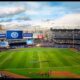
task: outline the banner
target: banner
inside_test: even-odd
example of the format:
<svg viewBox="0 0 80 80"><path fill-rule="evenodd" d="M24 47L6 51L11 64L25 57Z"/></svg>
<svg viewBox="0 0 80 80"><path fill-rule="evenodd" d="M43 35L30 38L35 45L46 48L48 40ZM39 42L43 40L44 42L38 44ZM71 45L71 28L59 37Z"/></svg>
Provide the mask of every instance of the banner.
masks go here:
<svg viewBox="0 0 80 80"><path fill-rule="evenodd" d="M41 35L37 35L38 38L40 39L44 38L44 36L40 34Z"/></svg>
<svg viewBox="0 0 80 80"><path fill-rule="evenodd" d="M33 36L33 34L31 33L24 33L23 36L23 38L32 38Z"/></svg>
<svg viewBox="0 0 80 80"><path fill-rule="evenodd" d="M0 38L6 38L6 34L0 34Z"/></svg>

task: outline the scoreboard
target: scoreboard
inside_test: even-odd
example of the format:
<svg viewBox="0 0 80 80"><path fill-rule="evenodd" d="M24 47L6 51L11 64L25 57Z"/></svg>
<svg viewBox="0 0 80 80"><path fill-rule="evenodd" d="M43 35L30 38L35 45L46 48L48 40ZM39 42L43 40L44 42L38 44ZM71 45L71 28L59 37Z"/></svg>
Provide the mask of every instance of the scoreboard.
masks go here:
<svg viewBox="0 0 80 80"><path fill-rule="evenodd" d="M0 43L0 47L7 47L8 46L8 42L7 41L3 41L1 42Z"/></svg>
<svg viewBox="0 0 80 80"><path fill-rule="evenodd" d="M33 39L27 39L26 42L27 45L32 45L34 43Z"/></svg>
<svg viewBox="0 0 80 80"><path fill-rule="evenodd" d="M23 37L23 31L9 30L11 31L7 31L6 34L6 38L9 39L22 39Z"/></svg>

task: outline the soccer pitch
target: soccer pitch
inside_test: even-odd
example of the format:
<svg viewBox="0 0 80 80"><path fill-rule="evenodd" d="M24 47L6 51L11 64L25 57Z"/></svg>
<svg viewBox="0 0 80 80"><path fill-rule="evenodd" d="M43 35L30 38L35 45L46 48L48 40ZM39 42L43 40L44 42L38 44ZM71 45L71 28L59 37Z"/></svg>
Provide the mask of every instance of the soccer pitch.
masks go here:
<svg viewBox="0 0 80 80"><path fill-rule="evenodd" d="M53 78L56 76L50 76L46 75L42 76L37 73L40 72L45 72L47 73L49 71L68 71L79 75L80 73L80 52L78 52L75 50L74 50L67 48L47 48L35 47L33 48L21 48L13 50L11 50L0 52L0 70L4 70L12 72L18 74L23 75L27 77L34 78Z"/></svg>

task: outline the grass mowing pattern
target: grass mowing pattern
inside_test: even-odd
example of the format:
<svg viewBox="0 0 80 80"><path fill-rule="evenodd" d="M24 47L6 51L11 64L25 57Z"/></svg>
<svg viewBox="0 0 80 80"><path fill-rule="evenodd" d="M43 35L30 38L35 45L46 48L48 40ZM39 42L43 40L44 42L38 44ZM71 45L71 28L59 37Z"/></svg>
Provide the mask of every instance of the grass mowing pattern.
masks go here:
<svg viewBox="0 0 80 80"><path fill-rule="evenodd" d="M47 72L47 71L51 70L56 71L60 70L58 71L70 71L75 73L80 74L80 52L71 51L70 49L66 48L62 49L64 48L42 48L39 47L35 48L23 48L15 50L11 50L2 52L0 52L0 70L8 69L8 71L9 71L20 74L30 77L35 78L41 77L40 75L36 74L36 72L43 71ZM49 76L45 76L43 77L47 77ZM32 73L29 73L30 72Z"/></svg>

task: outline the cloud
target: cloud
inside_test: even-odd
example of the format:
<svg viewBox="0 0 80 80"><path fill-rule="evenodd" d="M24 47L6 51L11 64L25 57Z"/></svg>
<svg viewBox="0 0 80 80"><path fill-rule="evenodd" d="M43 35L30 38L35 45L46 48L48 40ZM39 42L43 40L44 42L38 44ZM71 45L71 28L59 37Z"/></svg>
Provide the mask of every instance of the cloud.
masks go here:
<svg viewBox="0 0 80 80"><path fill-rule="evenodd" d="M80 8L79 5L80 3L66 2L57 2L59 3L55 2L45 2L47 1L41 2L36 2L38 1L34 2L29 1L25 2L7 2L7 4L6 2L4 7L1 7L0 8L0 20L1 18L2 17L7 17L3 19L1 20L4 21L12 21L16 20L14 21L21 20L21 21L24 20L22 21L27 20L37 20L35 21L40 20L53 19L53 20L63 16L67 14L78 12L80 12ZM1 3L0 5L1 6L1 4L4 4L4 3L3 3L0 2ZM11 17L8 18L9 15ZM75 5L72 5L73 4Z"/></svg>
<svg viewBox="0 0 80 80"><path fill-rule="evenodd" d="M31 9L36 10L46 7L44 6L48 6L53 7L53 6L56 7L54 6L61 7L68 8L66 9L76 12L74 11L79 11L80 6L80 2L74 2L76 1L70 2L49 2L51 1L47 2L48 1L41 2L43 1L37 2L38 1L34 2L33 1L31 2L32 1L29 1L25 2L5 2L4 5L6 5L6 4L11 6L12 5L16 6L14 5L18 6L16 5L20 6L24 6L28 8L27 9L31 10L29 9L33 10ZM0 1L1 4L0 5L2 4Z"/></svg>
<svg viewBox="0 0 80 80"><path fill-rule="evenodd" d="M30 17L26 16L22 16L20 17L19 17L15 20L31 20Z"/></svg>
<svg viewBox="0 0 80 80"><path fill-rule="evenodd" d="M0 9L1 13L0 12L0 17L6 17L5 19L0 20L1 21L6 21L21 20L31 20L29 19L36 20L42 20L51 19L55 19L64 15L67 13L68 13L68 12L67 8L66 8L59 6L51 6L49 1L49 3L47 2L25 2L24 4L23 2L21 6L21 3L13 3L16 5L20 5L18 6L13 7L15 6L11 7L9 7L10 5L7 6L7 7L3 7ZM7 17L11 15L12 17L9 18ZM23 3L24 5L26 7L23 7ZM12 14L13 15L15 16L12 16Z"/></svg>
<svg viewBox="0 0 80 80"><path fill-rule="evenodd" d="M36 9L32 8L28 9L25 11L25 15L26 14L30 16L35 19L49 19L47 18L51 19L49 18L53 19L57 19L56 18L61 16L67 13L68 13L68 12L67 8L62 7L60 6L61 7L47 5L43 5L43 7L40 7L40 5L37 5L37 9L35 8Z"/></svg>
<svg viewBox="0 0 80 80"><path fill-rule="evenodd" d="M27 14L35 16L34 15L38 16L36 15L39 15L43 17L46 18L44 16L46 16L51 15L49 16L54 15L51 17L60 16L61 16L65 14L71 13L75 13L80 12L80 2L48 2L44 1L46 2L31 2L27 3L28 10L26 12ZM43 16L42 16L42 15L43 15Z"/></svg>
<svg viewBox="0 0 80 80"><path fill-rule="evenodd" d="M0 7L0 17L4 17L16 14L20 13L25 11L26 10L22 7Z"/></svg>
<svg viewBox="0 0 80 80"><path fill-rule="evenodd" d="M77 14L68 14L54 21L58 22L67 23L71 23L78 22L79 24L78 20L79 22L80 20L79 16L80 18L80 13L75 13Z"/></svg>

